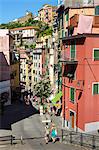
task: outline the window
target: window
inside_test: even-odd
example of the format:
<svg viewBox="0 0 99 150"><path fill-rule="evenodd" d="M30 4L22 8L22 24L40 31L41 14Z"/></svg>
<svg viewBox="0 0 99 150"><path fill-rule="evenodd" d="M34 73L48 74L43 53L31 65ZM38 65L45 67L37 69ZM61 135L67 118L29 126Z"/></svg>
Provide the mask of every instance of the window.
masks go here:
<svg viewBox="0 0 99 150"><path fill-rule="evenodd" d="M74 60L76 56L76 50L75 41L73 41L72 43L71 41L71 46L70 50L71 60Z"/></svg>
<svg viewBox="0 0 99 150"><path fill-rule="evenodd" d="M35 70L33 70L33 73L35 73Z"/></svg>
<svg viewBox="0 0 99 150"><path fill-rule="evenodd" d="M70 88L70 101L74 103L75 95L75 88Z"/></svg>
<svg viewBox="0 0 99 150"><path fill-rule="evenodd" d="M64 29L62 29L62 39L64 36Z"/></svg>
<svg viewBox="0 0 99 150"><path fill-rule="evenodd" d="M94 56L94 61L97 60L99 60L99 49L94 49L94 50L93 54L94 52L93 56L94 54L93 58Z"/></svg>
<svg viewBox="0 0 99 150"><path fill-rule="evenodd" d="M35 81L35 76L34 78L34 83Z"/></svg>
<svg viewBox="0 0 99 150"><path fill-rule="evenodd" d="M99 94L99 83L94 83L93 86L93 90L92 88L93 92L93 95Z"/></svg>
<svg viewBox="0 0 99 150"><path fill-rule="evenodd" d="M40 68L40 64L39 62L39 66Z"/></svg>
<svg viewBox="0 0 99 150"><path fill-rule="evenodd" d="M37 78L35 78L36 83L37 82Z"/></svg>
<svg viewBox="0 0 99 150"><path fill-rule="evenodd" d="M99 6L96 6L95 9L95 15L99 15Z"/></svg>

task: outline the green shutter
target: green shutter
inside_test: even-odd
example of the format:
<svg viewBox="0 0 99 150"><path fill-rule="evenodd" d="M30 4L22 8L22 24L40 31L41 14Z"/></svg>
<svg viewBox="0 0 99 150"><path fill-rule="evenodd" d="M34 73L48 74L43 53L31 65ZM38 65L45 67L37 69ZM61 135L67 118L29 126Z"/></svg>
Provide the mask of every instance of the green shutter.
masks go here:
<svg viewBox="0 0 99 150"><path fill-rule="evenodd" d="M72 44L71 47L71 59L75 59L75 44Z"/></svg>
<svg viewBox="0 0 99 150"><path fill-rule="evenodd" d="M62 39L64 36L64 30L62 30Z"/></svg>
<svg viewBox="0 0 99 150"><path fill-rule="evenodd" d="M69 19L69 13L67 13L66 16L66 21L70 20Z"/></svg>
<svg viewBox="0 0 99 150"><path fill-rule="evenodd" d="M99 50L94 50L94 60L99 60Z"/></svg>
<svg viewBox="0 0 99 150"><path fill-rule="evenodd" d="M94 84L93 87L93 95L98 94L99 94L99 89L98 91L99 85L99 84Z"/></svg>
<svg viewBox="0 0 99 150"><path fill-rule="evenodd" d="M74 101L74 97L75 93L74 95L75 91L74 93L75 89L74 88L70 88L70 99L73 103Z"/></svg>
<svg viewBox="0 0 99 150"><path fill-rule="evenodd" d="M95 15L99 15L99 6L96 6L95 11Z"/></svg>

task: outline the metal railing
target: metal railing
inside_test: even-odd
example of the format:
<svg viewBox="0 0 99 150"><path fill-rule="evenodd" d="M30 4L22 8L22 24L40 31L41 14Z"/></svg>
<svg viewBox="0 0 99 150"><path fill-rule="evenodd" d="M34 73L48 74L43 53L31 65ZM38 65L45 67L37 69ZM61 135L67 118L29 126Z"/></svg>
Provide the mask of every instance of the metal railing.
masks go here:
<svg viewBox="0 0 99 150"><path fill-rule="evenodd" d="M15 137L11 135L8 135L8 136L2 136L2 137L0 137L0 144L4 144L7 143L8 144L10 142L11 145L13 145L13 141L15 140ZM8 142L8 143L7 143Z"/></svg>
<svg viewBox="0 0 99 150"><path fill-rule="evenodd" d="M99 136L95 135L94 135L83 133L71 131L64 129L62 129L58 128L58 138L62 140L60 141L66 144L70 144L68 143L78 145L89 148L97 150L99 150ZM20 138L15 138L14 136L10 135L8 136L4 136L0 137L0 143L1 145L3 141L4 145L6 142L8 145L9 141L12 146L14 143L15 142L23 144L25 140L32 140L37 139L41 140L43 138L44 140L44 136L29 138L25 138L21 136Z"/></svg>
<svg viewBox="0 0 99 150"><path fill-rule="evenodd" d="M84 133L77 132L65 130L66 129L61 129L62 141L62 142L75 144L86 147L90 147L88 148L99 150L99 136L95 135L88 134Z"/></svg>

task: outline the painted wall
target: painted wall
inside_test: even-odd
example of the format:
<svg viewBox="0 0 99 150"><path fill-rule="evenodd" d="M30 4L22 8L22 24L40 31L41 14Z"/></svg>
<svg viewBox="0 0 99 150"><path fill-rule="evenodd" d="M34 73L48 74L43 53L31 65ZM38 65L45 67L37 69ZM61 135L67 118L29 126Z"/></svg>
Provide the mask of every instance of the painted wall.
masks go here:
<svg viewBox="0 0 99 150"><path fill-rule="evenodd" d="M11 87L10 80L10 36L7 34L9 34L9 30L7 29L0 29L0 94L6 92L10 93L9 94L8 100L6 104L7 105L9 105L11 102L11 92L10 85Z"/></svg>
<svg viewBox="0 0 99 150"><path fill-rule="evenodd" d="M66 77L63 77L62 79L62 83L66 86L62 86L63 96L62 104L63 108L63 119L64 117L64 111L65 113L65 117L66 121L70 121L70 110L74 111L76 114L76 125L75 123L76 128L74 129L78 129L80 131L87 131L85 132L96 130L98 129L99 119L99 94L97 95L92 95L92 83L98 81L99 83L99 75L98 77L99 71L99 61L93 61L93 48L99 48L99 46L98 37L87 37L85 41L85 39L81 40L76 40L78 41L76 44L76 57L78 61L78 66L77 64L75 79L71 81ZM76 89L75 92L75 99L74 103L70 102L70 87L74 87ZM69 47L64 49L68 51L70 50L70 46L67 46ZM64 74L64 64L62 70ZM88 59L85 59L86 58Z"/></svg>

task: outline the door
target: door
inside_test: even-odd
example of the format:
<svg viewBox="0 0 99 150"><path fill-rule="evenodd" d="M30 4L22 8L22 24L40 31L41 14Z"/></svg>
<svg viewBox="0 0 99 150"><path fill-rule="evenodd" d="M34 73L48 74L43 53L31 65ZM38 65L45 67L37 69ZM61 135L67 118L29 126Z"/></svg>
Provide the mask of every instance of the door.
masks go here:
<svg viewBox="0 0 99 150"><path fill-rule="evenodd" d="M74 129L74 112L70 111L70 128Z"/></svg>

